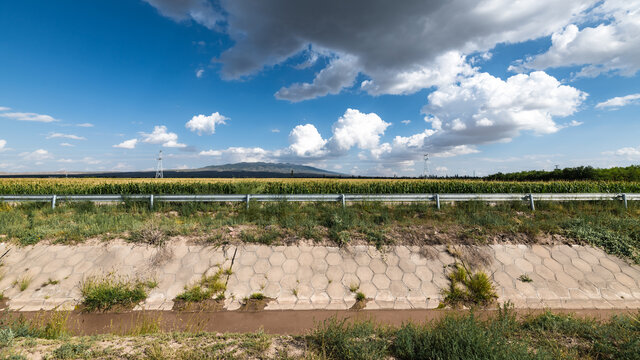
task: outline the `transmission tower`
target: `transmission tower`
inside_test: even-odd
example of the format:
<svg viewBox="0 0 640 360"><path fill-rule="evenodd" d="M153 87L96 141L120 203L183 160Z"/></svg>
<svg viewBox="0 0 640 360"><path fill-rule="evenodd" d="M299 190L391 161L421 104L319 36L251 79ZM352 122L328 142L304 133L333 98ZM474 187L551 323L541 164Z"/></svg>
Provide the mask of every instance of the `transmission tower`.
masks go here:
<svg viewBox="0 0 640 360"><path fill-rule="evenodd" d="M162 154L162 150L160 150L158 155L157 162L157 166L155 178L163 178L163 173Z"/></svg>
<svg viewBox="0 0 640 360"><path fill-rule="evenodd" d="M429 171L428 161L429 159L429 155L430 154L426 153L423 158L424 160L423 173L423 177L426 178L427 178Z"/></svg>

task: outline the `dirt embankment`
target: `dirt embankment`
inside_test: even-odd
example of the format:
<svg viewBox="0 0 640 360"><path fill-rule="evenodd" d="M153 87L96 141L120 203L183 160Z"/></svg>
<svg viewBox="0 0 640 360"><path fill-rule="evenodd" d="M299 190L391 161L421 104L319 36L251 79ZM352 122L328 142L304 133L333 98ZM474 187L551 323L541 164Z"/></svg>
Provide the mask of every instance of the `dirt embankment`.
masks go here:
<svg viewBox="0 0 640 360"><path fill-rule="evenodd" d="M69 312L67 319L67 324L72 334L79 335L90 335L110 333L121 334L130 333L143 324L154 323L163 331L212 332L226 332L239 333L252 332L262 329L267 333L276 334L303 335L319 323L333 317L350 321L363 320L372 320L377 323L398 326L410 321L418 323L436 320L452 314L462 314L468 310L423 310L422 309L401 310L332 311L326 310L238 311L199 312L157 311L110 313L97 313ZM559 309L552 312L560 314L573 314L579 317L605 319L615 315L636 313L636 310L604 309ZM50 316L51 312L7 312L4 319L23 317L27 319L43 320ZM542 314L546 309L513 310L520 316ZM480 318L496 315L497 309L487 310L477 310L473 313Z"/></svg>

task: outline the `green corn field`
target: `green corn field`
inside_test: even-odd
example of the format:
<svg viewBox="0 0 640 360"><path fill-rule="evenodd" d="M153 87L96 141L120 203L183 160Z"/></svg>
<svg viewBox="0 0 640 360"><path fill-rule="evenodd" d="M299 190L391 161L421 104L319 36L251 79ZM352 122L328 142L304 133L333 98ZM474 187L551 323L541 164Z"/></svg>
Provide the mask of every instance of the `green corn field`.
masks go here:
<svg viewBox="0 0 640 360"><path fill-rule="evenodd" d="M394 179L129 179L78 178L74 179L0 179L0 195L73 194L255 194L386 194L419 193L573 193L640 193L640 182L604 181L551 181L527 182L505 181L464 180Z"/></svg>

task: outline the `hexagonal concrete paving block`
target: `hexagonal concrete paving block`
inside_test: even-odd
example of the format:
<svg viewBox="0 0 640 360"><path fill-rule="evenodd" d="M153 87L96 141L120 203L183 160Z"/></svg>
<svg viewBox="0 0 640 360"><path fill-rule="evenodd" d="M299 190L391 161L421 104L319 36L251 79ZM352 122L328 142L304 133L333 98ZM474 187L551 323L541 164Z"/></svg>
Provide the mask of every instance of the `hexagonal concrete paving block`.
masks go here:
<svg viewBox="0 0 640 360"><path fill-rule="evenodd" d="M388 289L391 282L389 278L386 275L382 274L375 274L373 277L372 282L376 287L379 290Z"/></svg>
<svg viewBox="0 0 640 360"><path fill-rule="evenodd" d="M356 272L356 276L360 279L360 282L370 282L373 276L373 273L370 268L366 267L359 267Z"/></svg>
<svg viewBox="0 0 640 360"><path fill-rule="evenodd" d="M374 259L372 259L369 265L370 269L376 274L380 274L385 272L387 268L387 266L383 260L378 258Z"/></svg>
<svg viewBox="0 0 640 360"><path fill-rule="evenodd" d="M279 266L283 264L286 259L285 255L283 253L279 252L275 252L269 257L269 261L271 265L275 266Z"/></svg>

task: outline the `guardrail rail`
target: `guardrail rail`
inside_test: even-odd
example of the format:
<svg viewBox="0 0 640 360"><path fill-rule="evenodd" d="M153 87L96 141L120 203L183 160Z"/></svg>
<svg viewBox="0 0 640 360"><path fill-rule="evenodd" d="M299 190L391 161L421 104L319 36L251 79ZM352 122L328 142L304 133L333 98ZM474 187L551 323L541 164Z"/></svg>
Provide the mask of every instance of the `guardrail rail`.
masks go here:
<svg viewBox="0 0 640 360"><path fill-rule="evenodd" d="M148 201L151 209L155 202L245 202L248 209L250 202L268 202L283 201L306 202L341 202L344 207L347 202L364 202L368 201L385 202L435 202L439 210L442 202L473 201L495 202L510 201L528 201L532 210L535 210L535 201L588 201L611 200L622 201L626 209L628 200L640 200L640 193L549 193L525 194L519 193L497 193L493 194L217 194L195 195L163 195L145 194L123 195L16 195L0 195L0 202L50 202L53 209L58 201L124 202L129 201Z"/></svg>

